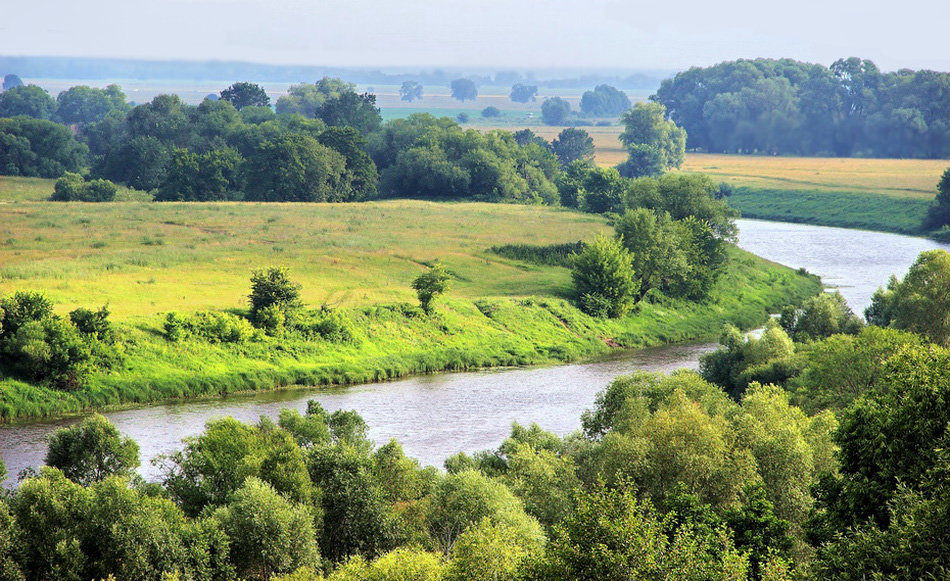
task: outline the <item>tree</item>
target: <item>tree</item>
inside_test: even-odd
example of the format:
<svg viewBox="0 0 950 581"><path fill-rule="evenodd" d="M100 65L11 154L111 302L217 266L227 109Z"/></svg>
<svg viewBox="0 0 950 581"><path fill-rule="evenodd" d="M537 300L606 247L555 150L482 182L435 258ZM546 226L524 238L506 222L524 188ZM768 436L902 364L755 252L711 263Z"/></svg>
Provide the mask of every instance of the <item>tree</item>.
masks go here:
<svg viewBox="0 0 950 581"><path fill-rule="evenodd" d="M628 151L629 159L618 167L622 174L628 177L635 177L657 175L671 168L680 168L685 158L686 133L672 121L666 119L666 108L658 103L637 103L620 117L625 127L619 138Z"/></svg>
<svg viewBox="0 0 950 581"><path fill-rule="evenodd" d="M274 330L279 329L288 316L292 316L303 307L300 298L301 284L289 280L289 269L280 267L270 267L266 269L255 270L251 275L250 313L251 319L256 326Z"/></svg>
<svg viewBox="0 0 950 581"><path fill-rule="evenodd" d="M117 186L109 180L98 179L86 181L81 175L67 171L64 176L57 180L54 185L54 192L49 200L53 201L109 202L114 200L117 192Z"/></svg>
<svg viewBox="0 0 950 581"><path fill-rule="evenodd" d="M291 201L314 202L327 201L333 197L345 171L346 161L339 153L321 144L314 138L304 134L288 133L260 144L247 155L244 166L245 198L252 201Z"/></svg>
<svg viewBox="0 0 950 581"><path fill-rule="evenodd" d="M544 100L541 109L543 122L548 125L564 125L568 118L571 112L571 108L569 103L560 97L552 97Z"/></svg>
<svg viewBox="0 0 950 581"><path fill-rule="evenodd" d="M638 298L642 298L651 288L669 293L674 279L681 273L688 270L688 261L676 227L667 212L657 212L644 208L638 208L634 210L627 210L615 225L616 235L632 256L632 265L640 284Z"/></svg>
<svg viewBox="0 0 950 581"><path fill-rule="evenodd" d="M950 224L950 167L943 172L937 187L937 193L935 201L930 207L924 220L924 227L930 229L936 229L946 225Z"/></svg>
<svg viewBox="0 0 950 581"><path fill-rule="evenodd" d="M325 99L315 112L315 117L321 119L329 126L346 126L355 128L365 135L378 130L382 121L379 109L376 105L376 95L368 93L358 94L351 89Z"/></svg>
<svg viewBox="0 0 950 581"><path fill-rule="evenodd" d="M481 111L481 116L485 118L491 118L500 117L502 113L497 107L492 106L488 106Z"/></svg>
<svg viewBox="0 0 950 581"><path fill-rule="evenodd" d="M3 80L2 89L4 91L17 87L25 85L22 80L17 74L10 73L5 75Z"/></svg>
<svg viewBox="0 0 950 581"><path fill-rule="evenodd" d="M315 117L318 109L326 100L339 96L346 92L354 92L355 86L338 78L324 77L315 83L303 83L291 86L288 90L288 94L278 98L276 105L277 115L297 113L309 118Z"/></svg>
<svg viewBox="0 0 950 581"><path fill-rule="evenodd" d="M922 252L901 281L892 278L886 290L880 289L873 294L871 304L865 312L868 323L880 326L887 326L920 334L930 341L944 345L950 345L950 253L940 249Z"/></svg>
<svg viewBox="0 0 950 581"><path fill-rule="evenodd" d="M0 117L9 117L24 116L39 119L50 119L56 110L56 102L47 91L36 85L21 85L6 90L0 94Z"/></svg>
<svg viewBox="0 0 950 581"><path fill-rule="evenodd" d="M426 314L431 314L432 310L432 303L437 296L446 292L450 287L451 276L440 262L436 262L431 265L427 271L421 274L414 279L411 284L412 288L416 291L420 306Z"/></svg>
<svg viewBox="0 0 950 581"><path fill-rule="evenodd" d="M798 342L805 342L825 338L835 334L857 334L861 329L862 324L859 318L854 315L843 296L837 291L833 293L822 293L805 301L801 309L787 308L782 313L781 322L782 326L792 339Z"/></svg>
<svg viewBox="0 0 950 581"><path fill-rule="evenodd" d="M86 158L88 151L86 146L76 141L68 127L50 121L23 117L9 118L0 118L0 174L17 176L57 178L67 171L77 172L87 164Z"/></svg>
<svg viewBox="0 0 950 581"><path fill-rule="evenodd" d="M572 274L574 293L581 309L591 316L616 318L624 315L632 307L639 286L634 277L631 254L622 246L621 241L606 236L600 235L573 259Z"/></svg>
<svg viewBox="0 0 950 581"><path fill-rule="evenodd" d="M362 201L376 197L379 177L376 165L365 151L366 140L357 129L350 127L329 127L316 137L319 142L344 156L345 160L345 172L337 195L333 196L332 201Z"/></svg>
<svg viewBox="0 0 950 581"><path fill-rule="evenodd" d="M101 121L107 115L114 110L123 114L128 112L131 108L126 100L126 96L118 85L112 84L104 89L76 86L60 93L57 97L56 119L66 124L77 124L84 126Z"/></svg>
<svg viewBox="0 0 950 581"><path fill-rule="evenodd" d="M220 99L229 102L238 110L242 109L249 106L268 107L270 103L270 99L263 88L259 85L249 82L238 82L231 85L220 93Z"/></svg>
<svg viewBox="0 0 950 581"><path fill-rule="evenodd" d="M451 90L451 94L453 98L460 101L471 100L476 100L478 92L474 81L466 78L460 78L452 81L450 86Z"/></svg>
<svg viewBox="0 0 950 581"><path fill-rule="evenodd" d="M512 86L512 87L509 97L511 101L521 103L535 102L538 91L538 87L535 85L526 85L518 83Z"/></svg>
<svg viewBox="0 0 950 581"><path fill-rule="evenodd" d="M319 563L319 554L313 522L313 515L307 507L289 502L266 483L252 476L234 494L230 502L215 512L214 516L230 540L230 555L239 576L267 581L275 574L290 572L301 567L316 567Z"/></svg>
<svg viewBox="0 0 950 581"><path fill-rule="evenodd" d="M551 147L562 167L565 167L574 161L580 161L588 164L593 163L594 155L594 149L593 140L585 130L574 128L568 128L561 131L555 139L551 142Z"/></svg>
<svg viewBox="0 0 950 581"><path fill-rule="evenodd" d="M423 86L416 81L404 81L400 87L399 91L400 99L410 103L415 100L423 100Z"/></svg>
<svg viewBox="0 0 950 581"><path fill-rule="evenodd" d="M241 177L239 169L242 159L237 151L228 147L224 147L201 153L195 153L189 150L176 148L171 152L171 159L167 167L164 179L155 197L155 201L214 201L230 199L241 187Z"/></svg>
<svg viewBox="0 0 950 581"><path fill-rule="evenodd" d="M609 85L603 84L595 87L594 91L586 91L581 98L580 107L581 111L585 114L597 117L603 117L619 115L630 108L631 102L625 93Z"/></svg>
<svg viewBox="0 0 950 581"><path fill-rule="evenodd" d="M67 478L83 485L88 485L102 480L111 475L130 476L139 465L139 448L137 443L129 437L123 437L110 421L97 413L74 426L57 430L48 438L48 449L45 461L47 465L60 469Z"/></svg>

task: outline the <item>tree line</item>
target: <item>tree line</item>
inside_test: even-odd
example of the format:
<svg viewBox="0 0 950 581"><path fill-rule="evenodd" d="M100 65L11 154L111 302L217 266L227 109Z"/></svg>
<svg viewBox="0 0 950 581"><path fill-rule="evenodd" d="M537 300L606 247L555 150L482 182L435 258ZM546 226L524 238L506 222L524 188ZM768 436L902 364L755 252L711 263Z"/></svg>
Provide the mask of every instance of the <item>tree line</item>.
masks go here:
<svg viewBox="0 0 950 581"><path fill-rule="evenodd" d="M34 85L17 86L0 94L0 159L0 172L6 175L59 177L68 172L87 176L66 175L57 185L54 200L110 201L115 191L105 180L152 192L157 201L210 201L219 200L345 202L394 197L558 204L558 181L569 161L593 162L593 142L583 130L567 129L550 144L526 132L465 130L451 120L420 113L383 124L372 93L358 94L351 84L328 78L295 85L271 107L269 95L257 84L240 82L192 107L173 95L162 95L132 108L117 85L102 89L74 87L53 98ZM658 105L638 105L625 114L624 140L632 152L624 175L654 175L682 162L682 139L677 140Z"/></svg>
<svg viewBox="0 0 950 581"><path fill-rule="evenodd" d="M671 119L688 132L688 149L712 152L851 157L947 158L950 151L950 74L936 71L903 69L883 74L872 61L852 57L838 60L829 67L786 59L760 59L731 61L704 68L694 67L662 82L661 87L651 99L666 106Z"/></svg>

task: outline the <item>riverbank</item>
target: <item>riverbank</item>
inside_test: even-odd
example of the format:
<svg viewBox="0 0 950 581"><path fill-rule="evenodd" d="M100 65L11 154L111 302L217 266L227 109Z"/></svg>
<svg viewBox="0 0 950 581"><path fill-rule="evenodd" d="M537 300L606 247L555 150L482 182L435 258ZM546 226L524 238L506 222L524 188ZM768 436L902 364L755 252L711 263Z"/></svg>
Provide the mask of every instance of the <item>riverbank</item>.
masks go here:
<svg viewBox="0 0 950 581"><path fill-rule="evenodd" d="M588 317L561 298L546 296L516 298L498 297L477 299L451 298L441 301L431 318L405 302L336 309L354 331L354 340L340 343L268 338L236 344L215 344L200 340L169 342L161 332L162 317L154 316L118 324L125 361L123 368L93 375L85 387L68 393L7 378L0 381L0 418L5 421L54 416L90 410L287 387L363 383L431 372L574 361L605 353L616 347L632 348L716 338L725 322L747 329L761 324L770 313L821 291L818 279L768 261L732 247L728 269L706 302L669 301L657 304L642 303L636 311L616 321Z"/></svg>

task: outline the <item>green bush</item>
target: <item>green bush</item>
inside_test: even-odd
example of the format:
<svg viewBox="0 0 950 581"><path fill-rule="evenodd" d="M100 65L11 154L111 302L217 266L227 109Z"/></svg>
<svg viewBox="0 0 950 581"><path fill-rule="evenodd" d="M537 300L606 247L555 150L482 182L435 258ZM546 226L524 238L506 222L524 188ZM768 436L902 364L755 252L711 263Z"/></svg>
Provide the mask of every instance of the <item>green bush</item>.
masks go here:
<svg viewBox="0 0 950 581"><path fill-rule="evenodd" d="M109 202L114 200L118 189L113 182L103 179L97 179L87 182L80 174L67 172L55 182L54 191L49 200L53 201Z"/></svg>
<svg viewBox="0 0 950 581"><path fill-rule="evenodd" d="M227 313L205 311L183 316L174 312L167 314L164 326L166 338L174 342L182 341L187 338L194 337L200 338L212 343L244 343L258 338L258 331L246 319Z"/></svg>
<svg viewBox="0 0 950 581"><path fill-rule="evenodd" d="M634 272L631 265L632 257L619 240L601 235L585 247L581 253L577 254L573 262L572 277L579 307L589 315L601 317L621 317L633 306L639 284L634 278Z"/></svg>

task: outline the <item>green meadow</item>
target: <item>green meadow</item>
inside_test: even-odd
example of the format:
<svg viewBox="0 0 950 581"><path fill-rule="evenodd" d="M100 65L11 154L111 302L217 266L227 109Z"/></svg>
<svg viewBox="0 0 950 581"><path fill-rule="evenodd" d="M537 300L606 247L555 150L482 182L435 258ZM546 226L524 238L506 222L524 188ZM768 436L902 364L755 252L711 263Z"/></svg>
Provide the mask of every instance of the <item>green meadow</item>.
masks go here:
<svg viewBox="0 0 950 581"><path fill-rule="evenodd" d="M763 322L768 314L820 291L819 280L732 248L729 267L709 299L702 303L675 301L645 302L623 319L605 320L586 316L570 303L570 271L565 267L535 265L499 256L489 249L502 244L555 244L587 239L611 229L602 217L546 207L495 204L394 201L353 204L148 203L122 202L103 204L35 202L12 198L3 187L0 198L0 294L21 290L43 291L62 314L79 306L94 308L107 303L117 327L124 363L117 369L95 373L84 388L69 393L29 384L10 377L0 379L0 415L5 421L182 398L301 385L327 385L390 379L414 373L570 361L605 353L616 346L633 347L715 338L726 321L747 329ZM324 306L338 312L354 331L351 342L262 337L240 343L212 343L196 338L171 343L163 334L164 313L211 310L245 313L251 271L268 266L286 266L302 287L302 298L310 309ZM434 316L422 314L409 283L434 260L441 260L454 277L451 291L437 302Z"/></svg>

